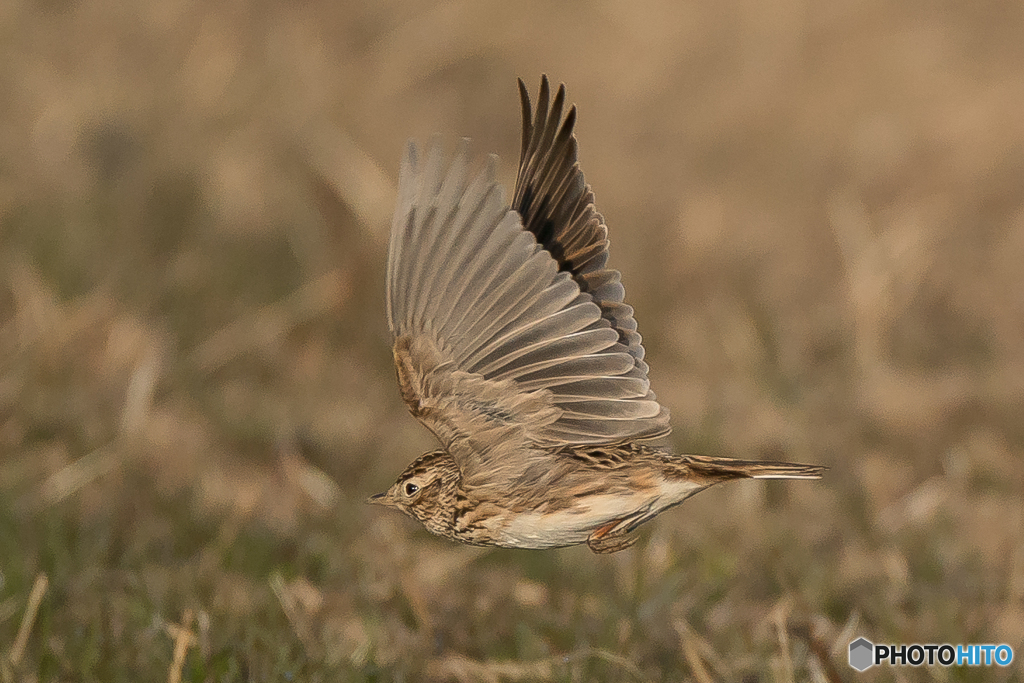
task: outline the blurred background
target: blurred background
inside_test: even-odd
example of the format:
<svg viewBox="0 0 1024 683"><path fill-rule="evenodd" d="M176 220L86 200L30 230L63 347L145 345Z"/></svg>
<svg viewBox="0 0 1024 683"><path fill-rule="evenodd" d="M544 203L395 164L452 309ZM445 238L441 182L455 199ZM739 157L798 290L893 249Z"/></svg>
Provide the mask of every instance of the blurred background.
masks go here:
<svg viewBox="0 0 1024 683"><path fill-rule="evenodd" d="M846 646L859 635L875 642L1024 644L1024 78L1024 6L1007 0L964 3L776 0L525 3L474 1L419 3L8 0L0 5L0 653L2 681L552 680L573 681L1019 680L1019 669L873 669L857 676L846 664ZM383 306L385 253L398 165L407 138L471 136L476 152L500 154L503 181L512 186L519 147L518 75L536 92L541 72L565 84L578 107L581 163L612 233L612 265L621 270L645 340L654 389L673 414L672 448L684 452L820 463L832 467L821 483L742 483L709 491L647 525L637 547L613 556L594 556L586 547L544 552L469 548L438 539L398 513L362 505L433 442L397 395Z"/></svg>

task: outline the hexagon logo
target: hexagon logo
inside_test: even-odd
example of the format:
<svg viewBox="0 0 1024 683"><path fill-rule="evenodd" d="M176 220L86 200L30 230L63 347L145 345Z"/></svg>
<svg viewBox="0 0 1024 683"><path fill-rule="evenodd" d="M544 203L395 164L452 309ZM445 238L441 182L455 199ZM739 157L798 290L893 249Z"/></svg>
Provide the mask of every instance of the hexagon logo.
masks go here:
<svg viewBox="0 0 1024 683"><path fill-rule="evenodd" d="M865 638L861 637L850 643L849 648L849 663L851 667L861 672L867 669L873 665L873 644Z"/></svg>

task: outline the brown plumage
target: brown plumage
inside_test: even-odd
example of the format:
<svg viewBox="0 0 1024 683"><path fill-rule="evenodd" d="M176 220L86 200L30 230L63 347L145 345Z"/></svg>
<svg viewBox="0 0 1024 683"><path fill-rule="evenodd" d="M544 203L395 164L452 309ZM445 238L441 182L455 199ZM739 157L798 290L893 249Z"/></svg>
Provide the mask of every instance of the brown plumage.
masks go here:
<svg viewBox="0 0 1024 683"><path fill-rule="evenodd" d="M523 139L517 182L510 205L495 178L496 159L492 156L483 171L470 179L466 142L446 171L436 142L422 161L411 142L403 160L388 258L387 309L401 394L413 415L435 434L443 447L414 461L387 492L371 497L370 502L396 507L422 522L430 532L469 544L527 548L561 547L586 542L596 552L614 552L632 545L634 528L714 483L743 478L818 479L824 467L675 455L645 442L670 433L669 416L651 390L640 336L617 271L607 268L608 231L578 164L574 105L563 119L564 85L551 100L547 77L543 77L535 119L526 87L519 81L523 118Z"/></svg>

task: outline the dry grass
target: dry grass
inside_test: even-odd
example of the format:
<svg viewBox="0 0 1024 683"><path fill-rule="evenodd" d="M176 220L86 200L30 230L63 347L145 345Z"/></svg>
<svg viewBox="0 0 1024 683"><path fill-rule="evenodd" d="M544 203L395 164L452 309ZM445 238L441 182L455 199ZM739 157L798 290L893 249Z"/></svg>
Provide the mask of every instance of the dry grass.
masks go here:
<svg viewBox="0 0 1024 683"><path fill-rule="evenodd" d="M0 598L0 674L4 681L272 680L643 681L1020 680L1019 670L874 670L856 678L845 662L845 645L860 634L878 642L1005 642L1024 653L1024 301L1024 12L1018 3L755 2L751 0L573 4L272 2L264 4L15 0L0 4ZM431 537L412 522L362 505L431 440L406 413L395 390L383 312L383 260L397 164L407 136L473 136L476 150L500 152L510 182L520 130L514 76L535 84L542 70L567 83L580 109L581 158L613 233L613 263L622 270L646 340L655 389L674 414L673 446L682 451L818 462L832 466L825 482L735 486L706 493L650 525L644 541L628 553L600 558L583 549L543 552L472 549Z"/></svg>

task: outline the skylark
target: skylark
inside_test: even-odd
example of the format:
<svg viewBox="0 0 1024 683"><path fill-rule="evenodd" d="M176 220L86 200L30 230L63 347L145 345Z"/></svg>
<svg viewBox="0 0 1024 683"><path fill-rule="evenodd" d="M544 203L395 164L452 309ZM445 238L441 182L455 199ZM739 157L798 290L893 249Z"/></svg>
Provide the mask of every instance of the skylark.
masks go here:
<svg viewBox="0 0 1024 683"><path fill-rule="evenodd" d="M521 157L511 205L496 178L496 157L471 178L466 141L446 170L438 143L432 144L422 160L415 144L409 143L402 163L387 266L387 315L395 341L393 351L402 396L411 411L440 441L441 447L414 460L389 490L367 501L397 508L418 520L432 533L473 545L542 549L587 543L594 552L611 554L635 543L634 529L663 511L720 482L744 478L819 479L824 467L674 454L647 442L670 433L669 415L649 387L648 370L632 307L626 305L619 272L606 267L609 245L606 226L578 164L574 105L563 119L564 85L551 100L547 77L543 77L535 119L526 86L519 80L523 123Z"/></svg>

